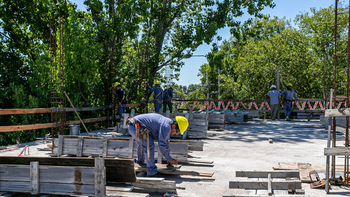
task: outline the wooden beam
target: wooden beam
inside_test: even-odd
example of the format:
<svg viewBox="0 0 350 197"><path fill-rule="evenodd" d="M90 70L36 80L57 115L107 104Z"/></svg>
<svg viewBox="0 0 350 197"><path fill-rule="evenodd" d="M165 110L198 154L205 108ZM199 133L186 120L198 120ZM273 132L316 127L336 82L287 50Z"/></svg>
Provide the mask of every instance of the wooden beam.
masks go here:
<svg viewBox="0 0 350 197"><path fill-rule="evenodd" d="M30 165L30 180L31 194L38 194L39 192L39 162L31 162Z"/></svg>
<svg viewBox="0 0 350 197"><path fill-rule="evenodd" d="M350 108L345 108L347 109L329 109L325 110L325 117L333 117L346 116L350 116Z"/></svg>
<svg viewBox="0 0 350 197"><path fill-rule="evenodd" d="M341 155L342 156L349 156L350 154L350 147L334 147L332 148L324 148L324 155L327 156Z"/></svg>
<svg viewBox="0 0 350 197"><path fill-rule="evenodd" d="M268 182L265 180L238 180L234 181L230 181L229 184L229 188L232 189L266 189L267 191L268 186ZM301 181L299 180L272 180L271 183L271 189L275 190L282 189L301 189Z"/></svg>
<svg viewBox="0 0 350 197"><path fill-rule="evenodd" d="M95 185L94 183L95 188L95 197L105 197L106 195L106 187L105 189L106 181L106 175L104 158L95 157Z"/></svg>
<svg viewBox="0 0 350 197"><path fill-rule="evenodd" d="M14 126L16 125L10 126L0 126L0 133L3 132L12 132L24 130L29 130L42 129L51 128L55 127L55 123L45 123L41 124L24 125L20 125ZM102 121L107 120L108 117L100 117L96 118L84 119L83 120L84 123L88 123ZM66 125L79 124L80 122L79 120L75 120L73 121L68 121L67 120Z"/></svg>
<svg viewBox="0 0 350 197"><path fill-rule="evenodd" d="M0 109L0 115L4 115L21 114L27 114L44 113L51 113L51 108L35 108L33 109Z"/></svg>
<svg viewBox="0 0 350 197"><path fill-rule="evenodd" d="M42 124L38 124L26 125L8 126L0 126L0 133L3 132L11 132L25 130L43 129L47 128L51 128L55 127L55 123L46 123Z"/></svg>
<svg viewBox="0 0 350 197"><path fill-rule="evenodd" d="M236 177L240 177L257 178L267 178L269 174L271 174L271 178L299 178L300 176L299 170L277 170L279 171L273 170L261 171L257 171L251 170L253 171L246 170L242 170L244 171L236 171Z"/></svg>

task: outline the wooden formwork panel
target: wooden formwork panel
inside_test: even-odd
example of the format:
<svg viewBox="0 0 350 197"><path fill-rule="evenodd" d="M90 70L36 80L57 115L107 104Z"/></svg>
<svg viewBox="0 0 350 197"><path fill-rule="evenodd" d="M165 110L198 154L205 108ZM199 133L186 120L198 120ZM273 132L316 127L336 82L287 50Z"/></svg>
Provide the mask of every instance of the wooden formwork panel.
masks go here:
<svg viewBox="0 0 350 197"><path fill-rule="evenodd" d="M83 195L100 197L105 196L106 190L105 186L106 184L106 173L103 158L94 158L94 167L80 166L63 166L39 165L39 161L32 161L27 165L5 164L0 164L0 191L28 193L35 194L42 194L75 195Z"/></svg>
<svg viewBox="0 0 350 197"><path fill-rule="evenodd" d="M117 139L115 138L92 138L79 136L73 137L63 136L63 141L60 143L58 138L54 138L53 152L59 155L74 155L80 157L85 156L90 156L94 154L98 154L104 157L113 157L128 158L132 158L133 139L131 138L122 139L122 138Z"/></svg>
<svg viewBox="0 0 350 197"><path fill-rule="evenodd" d="M94 162L94 158L82 157L18 157L2 156L0 159L0 165L8 165L12 164L17 165L30 165L30 162L37 161L42 165L57 166L76 166L93 167L95 166ZM135 171L134 160L130 159L124 159L104 158L105 165L107 174L107 181L120 182L136 182L136 175Z"/></svg>

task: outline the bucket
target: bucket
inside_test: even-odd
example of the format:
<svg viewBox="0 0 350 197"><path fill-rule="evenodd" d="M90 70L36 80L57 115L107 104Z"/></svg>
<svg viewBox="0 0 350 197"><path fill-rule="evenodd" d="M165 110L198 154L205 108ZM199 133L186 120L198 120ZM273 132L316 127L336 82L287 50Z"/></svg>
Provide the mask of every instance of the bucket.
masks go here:
<svg viewBox="0 0 350 197"><path fill-rule="evenodd" d="M80 135L80 125L69 125L70 131L70 135Z"/></svg>

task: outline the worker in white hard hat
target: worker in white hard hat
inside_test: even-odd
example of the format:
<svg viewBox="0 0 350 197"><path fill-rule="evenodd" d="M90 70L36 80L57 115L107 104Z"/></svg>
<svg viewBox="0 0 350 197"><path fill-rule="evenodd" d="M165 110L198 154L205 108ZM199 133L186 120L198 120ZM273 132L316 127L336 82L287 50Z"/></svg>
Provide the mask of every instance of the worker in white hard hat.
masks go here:
<svg viewBox="0 0 350 197"><path fill-rule="evenodd" d="M128 128L129 132L138 144L137 149L137 156L136 163L141 164L147 164L147 176L153 176L157 174L157 166L155 165L154 154L154 140L158 141L158 149L166 159L168 164L175 165L179 162L175 159L170 156L170 149L169 145L170 139L170 135L175 135L179 133L182 135L187 128L189 124L188 120L182 116L176 116L174 120L168 118L156 113L149 113L145 114L141 114L134 117L129 117L127 120ZM145 129L147 133L149 133L148 137L140 137L140 130L143 134ZM149 152L146 150L149 149Z"/></svg>
<svg viewBox="0 0 350 197"><path fill-rule="evenodd" d="M276 86L274 85L273 84L270 88L270 90L266 95L264 99L264 100L268 97L270 97L270 101L271 115L271 119L274 120L276 119L276 114L279 113L279 107L280 109L279 102L279 98L281 95L281 93L280 92L276 90Z"/></svg>

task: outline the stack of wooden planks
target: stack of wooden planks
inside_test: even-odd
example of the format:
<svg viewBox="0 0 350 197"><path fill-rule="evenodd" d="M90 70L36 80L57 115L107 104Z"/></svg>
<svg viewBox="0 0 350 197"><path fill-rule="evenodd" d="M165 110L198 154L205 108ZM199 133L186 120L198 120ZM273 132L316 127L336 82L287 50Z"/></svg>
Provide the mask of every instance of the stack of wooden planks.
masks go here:
<svg viewBox="0 0 350 197"><path fill-rule="evenodd" d="M302 190L301 182L299 179L299 171L295 170L288 170L284 171L236 171L236 177L247 177L247 179L242 179L229 182L229 188L234 189L245 189L244 194L238 194L240 195L232 194L227 194L223 195L224 197L241 196L239 197L258 196L281 196L300 197L304 197L305 192L306 191Z"/></svg>

